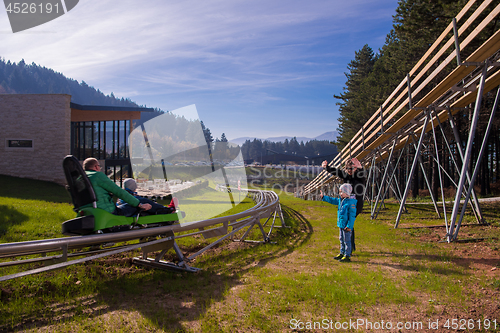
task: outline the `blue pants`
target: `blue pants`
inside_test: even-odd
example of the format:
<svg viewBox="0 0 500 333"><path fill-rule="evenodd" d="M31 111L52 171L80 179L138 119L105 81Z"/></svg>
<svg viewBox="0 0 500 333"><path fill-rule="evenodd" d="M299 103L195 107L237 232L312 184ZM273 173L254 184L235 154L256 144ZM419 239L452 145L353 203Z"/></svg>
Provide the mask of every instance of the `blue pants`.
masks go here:
<svg viewBox="0 0 500 333"><path fill-rule="evenodd" d="M346 256L350 257L352 252L351 240L352 234L352 229L351 231L347 231L339 227L340 252L340 253Z"/></svg>
<svg viewBox="0 0 500 333"><path fill-rule="evenodd" d="M149 204L153 207L147 211L141 211L142 216L143 215L166 214L168 214L174 211L174 209L166 207L153 201L146 198L140 197L139 200L141 204ZM131 206L127 203L117 206L121 214L119 215L130 216L134 216L141 210L136 207Z"/></svg>

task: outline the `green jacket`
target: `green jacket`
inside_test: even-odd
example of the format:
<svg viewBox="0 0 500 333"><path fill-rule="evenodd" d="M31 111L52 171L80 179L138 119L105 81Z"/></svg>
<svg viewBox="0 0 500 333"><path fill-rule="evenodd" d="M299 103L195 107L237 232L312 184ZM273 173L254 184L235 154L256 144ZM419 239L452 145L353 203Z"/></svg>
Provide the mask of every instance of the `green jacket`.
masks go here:
<svg viewBox="0 0 500 333"><path fill-rule="evenodd" d="M115 183L102 172L92 171L85 171L91 183L93 188L96 195L97 203L96 201L97 207L112 213L114 212L116 208L115 204L112 199L113 194L131 205L135 207L140 204L140 200L131 195L125 190L116 185Z"/></svg>

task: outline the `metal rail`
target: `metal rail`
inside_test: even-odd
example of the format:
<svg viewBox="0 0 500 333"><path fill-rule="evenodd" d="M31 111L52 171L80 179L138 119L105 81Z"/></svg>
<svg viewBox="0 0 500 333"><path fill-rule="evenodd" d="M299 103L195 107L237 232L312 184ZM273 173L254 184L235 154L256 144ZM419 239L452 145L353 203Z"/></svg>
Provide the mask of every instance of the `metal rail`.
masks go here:
<svg viewBox="0 0 500 333"><path fill-rule="evenodd" d="M188 262L223 240L233 236L240 230L248 228L239 241L245 241L251 228L258 226L261 231L263 238L262 242L269 242L271 233L275 225L276 217L280 219L282 228L285 226L278 195L272 191L248 190L254 197L255 205L246 211L233 215L205 220L183 223L166 226L140 229L114 233L98 234L21 242L0 244L0 258L13 258L28 256L39 255L33 258L0 262L0 267L37 263L44 263L46 266L0 277L1 281L61 268L110 255L142 248L143 256L139 258L133 258L135 263L162 268L170 268L188 271L195 271L199 269L189 266ZM175 240L179 238L195 236L201 234L206 238L221 237L188 258L184 257ZM173 247L178 257L178 263L171 263L161 260L165 253ZM107 246L130 241L137 241L140 243L111 247ZM274 218L268 233L264 232L264 227L271 218ZM146 254L157 251L161 252L153 259L148 258ZM61 254L46 257L46 254L56 252ZM70 250L80 250L90 248L86 251L79 251L70 252ZM80 257L79 259L67 260L72 257ZM263 226L261 219L267 219Z"/></svg>

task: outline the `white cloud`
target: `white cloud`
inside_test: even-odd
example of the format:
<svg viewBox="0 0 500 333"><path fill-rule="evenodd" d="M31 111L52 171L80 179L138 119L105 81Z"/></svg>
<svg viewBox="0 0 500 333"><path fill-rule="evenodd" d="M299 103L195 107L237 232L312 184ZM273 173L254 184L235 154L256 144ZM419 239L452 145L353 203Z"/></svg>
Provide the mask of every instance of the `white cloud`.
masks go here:
<svg viewBox="0 0 500 333"><path fill-rule="evenodd" d="M82 0L72 11L48 23L21 33L9 33L8 19L4 11L0 10L0 56L11 61L23 60L51 68L79 81L83 80L106 93L114 92L116 96L146 98L165 95L165 101L157 107L169 109L192 96L200 100L207 99L228 98L241 104L290 103L294 98L289 92L310 89L322 89L333 82L344 83L347 60L354 56L354 52L370 41L362 38L373 34L373 27L383 20L388 23L397 5L397 0L356 0L350 1L328 0L250 0ZM374 35L380 47L388 30ZM330 96L335 92L330 90L328 103L333 103ZM349 43L347 37L360 45Z"/></svg>
<svg viewBox="0 0 500 333"><path fill-rule="evenodd" d="M337 33L353 28L344 24L348 19L357 16L355 28L362 26L365 18L359 16L365 14L366 3L376 6L376 2L336 1L203 1L123 0L119 1L103 0L95 1L82 1L71 11L59 18L29 31L5 36L1 52L7 58L26 58L53 68L58 68L69 75L78 76L88 73L102 75L124 64L133 64L140 61L151 62L168 59L188 59L206 62L241 64L260 66L300 55L301 46L305 40L311 42L319 37ZM53 33L34 34L46 31Z"/></svg>

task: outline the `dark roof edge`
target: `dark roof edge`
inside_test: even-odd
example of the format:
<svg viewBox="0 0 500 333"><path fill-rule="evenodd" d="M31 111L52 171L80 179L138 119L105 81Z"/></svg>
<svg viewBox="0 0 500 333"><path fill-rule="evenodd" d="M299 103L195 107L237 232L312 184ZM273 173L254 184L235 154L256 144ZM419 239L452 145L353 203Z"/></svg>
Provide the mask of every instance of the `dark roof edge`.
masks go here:
<svg viewBox="0 0 500 333"><path fill-rule="evenodd" d="M88 105L82 105L71 102L70 103L70 107L74 109L80 110L95 111L130 111L151 112L155 112L154 108L132 107L126 107L110 106Z"/></svg>

